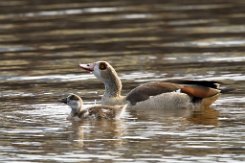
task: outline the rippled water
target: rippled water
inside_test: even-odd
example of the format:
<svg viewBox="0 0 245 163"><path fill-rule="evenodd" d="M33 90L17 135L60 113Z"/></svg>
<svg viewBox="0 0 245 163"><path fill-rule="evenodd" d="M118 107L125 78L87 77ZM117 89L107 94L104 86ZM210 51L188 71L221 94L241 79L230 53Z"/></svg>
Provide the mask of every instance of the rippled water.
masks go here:
<svg viewBox="0 0 245 163"><path fill-rule="evenodd" d="M223 0L201 1L189 0L185 1L179 0L142 0L92 1L64 0L60 1L38 0L13 0L0 2L0 105L1 112L0 117L0 162L139 162L244 162L245 158L245 118L245 90L245 38L245 3L241 0L227 1ZM68 107L56 101L65 95L72 92L81 95L87 105L96 103L103 92L103 85L90 74L85 73L78 68L78 63L87 63L97 60L107 60L116 68L123 82L123 93L125 94L140 83L156 80L181 79L216 80L225 83L221 86L236 88L235 91L222 95L211 108L195 112L188 117L157 111L142 113L128 112L128 117L118 121L87 121L79 123L71 123L65 119L70 111Z"/></svg>

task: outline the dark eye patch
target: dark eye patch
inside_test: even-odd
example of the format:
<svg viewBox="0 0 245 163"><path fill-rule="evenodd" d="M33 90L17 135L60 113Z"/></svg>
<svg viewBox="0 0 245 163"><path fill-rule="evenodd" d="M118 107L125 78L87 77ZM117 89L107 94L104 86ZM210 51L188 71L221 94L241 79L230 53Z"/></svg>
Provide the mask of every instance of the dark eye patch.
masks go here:
<svg viewBox="0 0 245 163"><path fill-rule="evenodd" d="M107 67L106 63L103 63L103 62L99 64L99 69L101 70L105 70Z"/></svg>

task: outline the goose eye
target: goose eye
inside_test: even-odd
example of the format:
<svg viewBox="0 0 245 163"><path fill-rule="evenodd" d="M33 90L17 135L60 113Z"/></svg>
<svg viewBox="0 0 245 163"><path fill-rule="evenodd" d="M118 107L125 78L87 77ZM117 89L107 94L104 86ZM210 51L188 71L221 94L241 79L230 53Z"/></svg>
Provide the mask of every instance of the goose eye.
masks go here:
<svg viewBox="0 0 245 163"><path fill-rule="evenodd" d="M104 63L100 63L99 68L101 70L105 70L107 67L108 66Z"/></svg>

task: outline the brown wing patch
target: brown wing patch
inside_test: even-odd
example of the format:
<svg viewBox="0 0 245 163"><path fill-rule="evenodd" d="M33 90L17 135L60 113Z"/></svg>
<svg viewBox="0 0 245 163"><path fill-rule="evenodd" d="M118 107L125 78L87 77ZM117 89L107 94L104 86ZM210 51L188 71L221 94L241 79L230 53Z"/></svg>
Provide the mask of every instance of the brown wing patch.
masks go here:
<svg viewBox="0 0 245 163"><path fill-rule="evenodd" d="M133 106L134 105L138 102L144 101L148 99L149 99L150 96L154 96L159 95L163 93L166 93L175 91L181 89L181 92L185 93L195 98L201 99L204 98L213 96L221 92L217 89L209 87L207 86L213 84L214 88L214 84L213 82L203 82L205 81L199 82L188 82L184 81L186 82L179 82L183 84L164 82L154 82L143 84L139 86L134 89L126 96L126 100L130 102Z"/></svg>
<svg viewBox="0 0 245 163"><path fill-rule="evenodd" d="M138 102L144 101L148 99L149 99L150 96L155 96L163 93L172 92L177 90L181 88L179 84L170 83L166 82L153 82L149 83L143 84L139 86L134 89L127 95L126 100L130 102L133 106L134 105Z"/></svg>
<svg viewBox="0 0 245 163"><path fill-rule="evenodd" d="M186 85L182 86L181 91L182 92L194 97L201 98L205 98L213 96L219 93L221 91L213 88L206 87L196 86L184 86Z"/></svg>

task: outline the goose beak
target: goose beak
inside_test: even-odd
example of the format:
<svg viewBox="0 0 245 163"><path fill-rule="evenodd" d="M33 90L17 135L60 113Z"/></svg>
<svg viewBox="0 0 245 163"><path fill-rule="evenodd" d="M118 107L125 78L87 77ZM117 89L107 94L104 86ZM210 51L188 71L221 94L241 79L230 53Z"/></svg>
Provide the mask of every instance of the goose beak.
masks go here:
<svg viewBox="0 0 245 163"><path fill-rule="evenodd" d="M79 67L87 71L88 72L93 72L94 71L95 63L91 63L87 64L79 64Z"/></svg>
<svg viewBox="0 0 245 163"><path fill-rule="evenodd" d="M60 99L59 102L67 104L67 98L62 98L64 99Z"/></svg>

